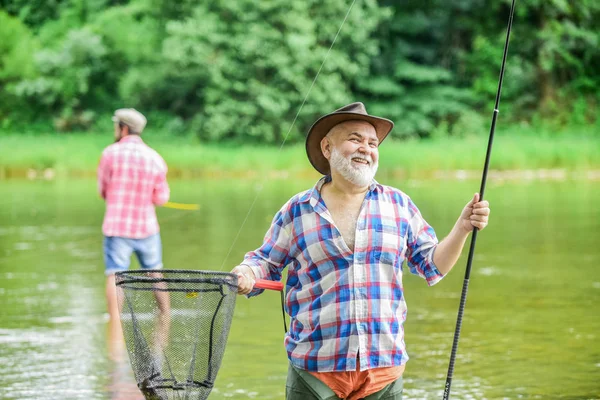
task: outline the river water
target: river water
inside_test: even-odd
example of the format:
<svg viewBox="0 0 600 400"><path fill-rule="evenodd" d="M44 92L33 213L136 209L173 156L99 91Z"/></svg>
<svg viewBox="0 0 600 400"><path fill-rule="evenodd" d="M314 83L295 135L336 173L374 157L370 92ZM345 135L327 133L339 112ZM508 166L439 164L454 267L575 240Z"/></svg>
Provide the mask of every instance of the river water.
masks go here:
<svg viewBox="0 0 600 400"><path fill-rule="evenodd" d="M491 224L478 238L452 389L452 399L600 399L600 183L583 180L549 181L494 181L489 182L486 195L492 206ZM101 224L104 208L91 179L46 181L10 180L0 181L0 385L0 399L139 399L127 357L112 357L104 296ZM248 250L258 247L275 212L289 197L315 184L310 180L210 180L179 180L171 182L173 202L200 204L199 211L159 209L166 269L231 270ZM278 294L271 292L250 300L238 299L223 362L210 399L283 399L287 366ZM406 399L440 399L446 375L466 261L466 249L454 270L443 281L429 289L423 280L407 273L404 280L409 313L405 328L408 351L411 357L404 376ZM443 180L407 181L390 179L380 182L401 188L412 197L429 223L434 226L440 239L448 232L466 202L478 188L477 181Z"/></svg>

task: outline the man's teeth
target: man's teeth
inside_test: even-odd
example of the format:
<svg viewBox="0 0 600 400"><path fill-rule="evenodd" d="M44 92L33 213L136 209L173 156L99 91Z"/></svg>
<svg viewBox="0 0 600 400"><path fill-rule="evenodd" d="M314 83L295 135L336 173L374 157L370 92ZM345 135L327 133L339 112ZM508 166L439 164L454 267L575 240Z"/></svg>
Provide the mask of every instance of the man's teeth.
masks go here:
<svg viewBox="0 0 600 400"><path fill-rule="evenodd" d="M362 163L364 164L368 164L368 161L364 159L356 158L351 159L356 162Z"/></svg>

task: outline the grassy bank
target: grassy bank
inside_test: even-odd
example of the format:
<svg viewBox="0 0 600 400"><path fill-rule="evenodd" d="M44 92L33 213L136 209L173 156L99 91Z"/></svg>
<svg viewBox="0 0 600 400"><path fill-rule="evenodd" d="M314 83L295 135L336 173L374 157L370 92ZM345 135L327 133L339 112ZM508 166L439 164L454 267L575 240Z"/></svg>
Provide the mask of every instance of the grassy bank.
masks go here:
<svg viewBox="0 0 600 400"><path fill-rule="evenodd" d="M226 175L258 175L273 171L297 174L313 174L312 170L306 158L303 144L279 147L257 146L232 147L215 144L205 145L190 137L169 137L148 132L144 137L145 141L161 153L169 165L171 176ZM105 134L62 134L32 135L12 133L0 133L0 168L5 176L23 175L24 171L33 170L41 171L51 169L54 176L93 175L102 149L111 143L112 137L109 131ZM513 129L496 133L491 164L493 170L521 170L544 169L600 170L600 137L595 132L575 131L561 134L547 135L522 129ZM380 172L385 173L400 173L410 175L428 174L437 171L478 170L482 169L488 137L446 138L432 140L410 141L386 140L380 148Z"/></svg>

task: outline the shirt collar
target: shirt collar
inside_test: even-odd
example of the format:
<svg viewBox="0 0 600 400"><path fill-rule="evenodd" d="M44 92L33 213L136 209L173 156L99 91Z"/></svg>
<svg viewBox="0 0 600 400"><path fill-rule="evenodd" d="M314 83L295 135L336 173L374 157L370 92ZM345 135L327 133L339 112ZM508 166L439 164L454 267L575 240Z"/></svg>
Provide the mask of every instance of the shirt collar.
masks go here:
<svg viewBox="0 0 600 400"><path fill-rule="evenodd" d="M331 175L326 175L321 178L315 185L313 188L308 190L299 200L301 202L305 202L309 201L313 207L318 203L320 196L320 191L322 187L325 183L328 183L332 181ZM382 192L383 188L374 178L369 186L369 192Z"/></svg>
<svg viewBox="0 0 600 400"><path fill-rule="evenodd" d="M133 135L129 134L121 139L118 143L125 143L129 142L136 143L143 143L143 142L142 138L138 135Z"/></svg>

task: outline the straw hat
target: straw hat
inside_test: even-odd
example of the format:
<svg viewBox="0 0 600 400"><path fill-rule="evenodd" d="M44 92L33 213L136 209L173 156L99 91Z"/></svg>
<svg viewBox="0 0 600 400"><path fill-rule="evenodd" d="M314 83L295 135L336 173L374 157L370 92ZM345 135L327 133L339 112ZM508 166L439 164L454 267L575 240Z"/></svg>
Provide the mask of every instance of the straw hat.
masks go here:
<svg viewBox="0 0 600 400"><path fill-rule="evenodd" d="M127 125L130 129L132 131L138 134L142 132L146 125L147 121L143 114L136 110L132 108L125 108L121 109L117 109L112 117L112 121L117 123L121 123Z"/></svg>
<svg viewBox="0 0 600 400"><path fill-rule="evenodd" d="M324 156L321 149L321 141L333 127L345 121L356 120L365 121L373 125L380 143L382 142L392 129L394 125L392 121L384 118L373 116L368 114L363 103L359 102L355 102L345 106L329 114L322 116L312 125L307 136L306 143L306 149L309 160L315 169L324 175L330 174L330 169L329 162Z"/></svg>

